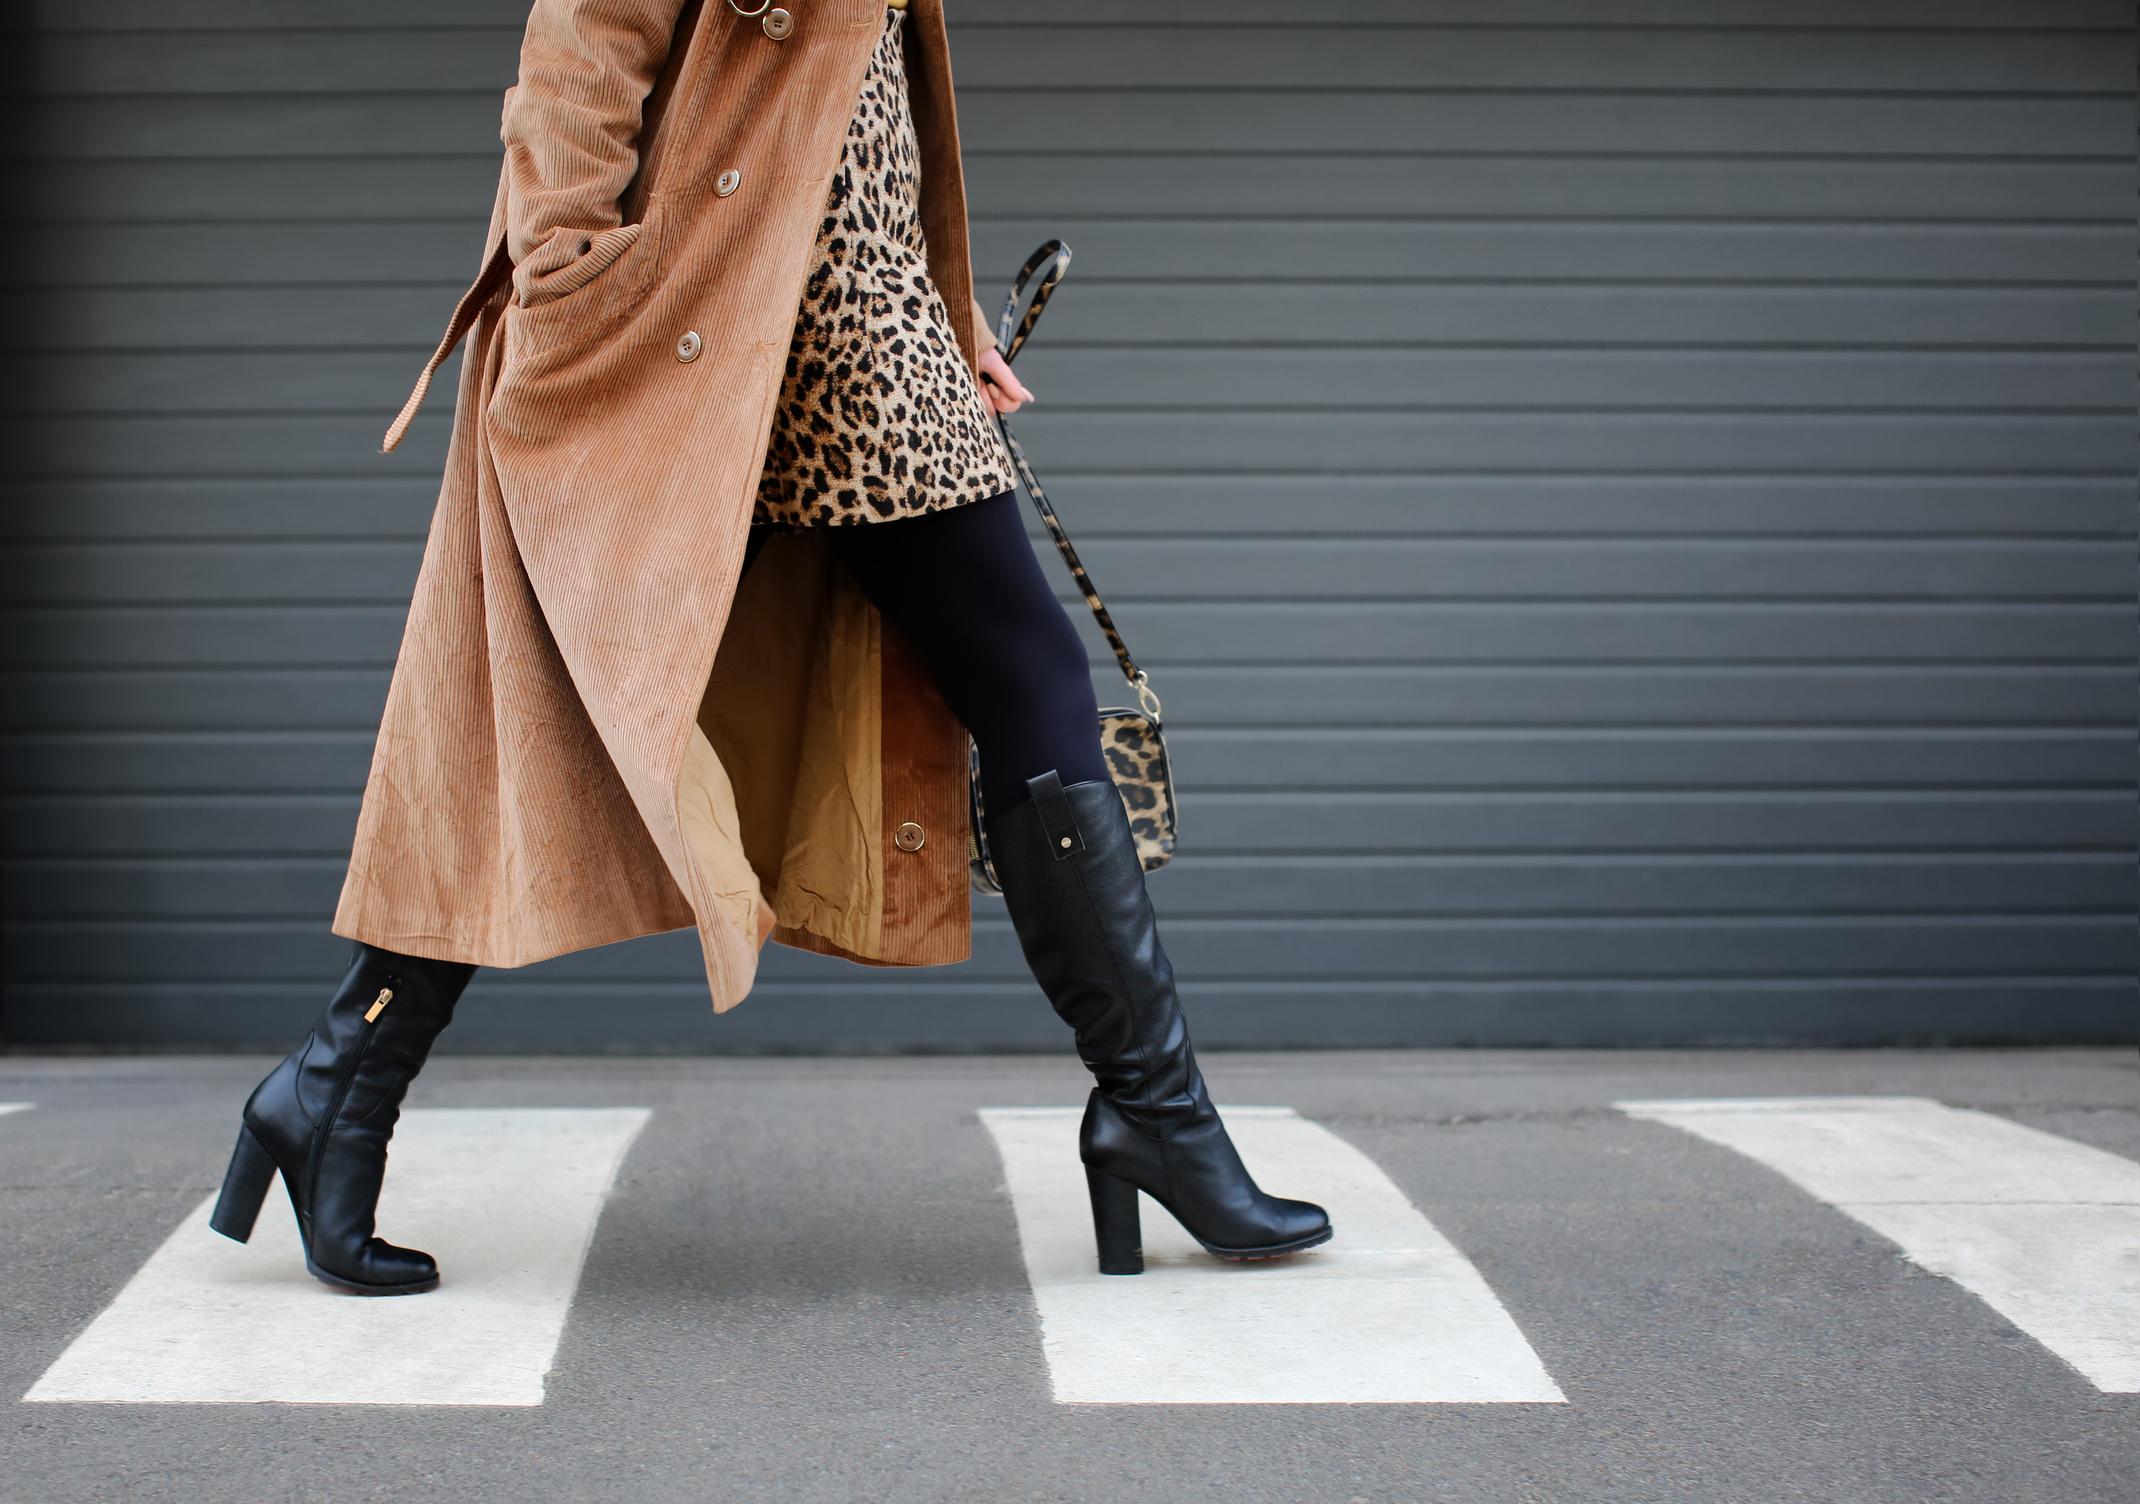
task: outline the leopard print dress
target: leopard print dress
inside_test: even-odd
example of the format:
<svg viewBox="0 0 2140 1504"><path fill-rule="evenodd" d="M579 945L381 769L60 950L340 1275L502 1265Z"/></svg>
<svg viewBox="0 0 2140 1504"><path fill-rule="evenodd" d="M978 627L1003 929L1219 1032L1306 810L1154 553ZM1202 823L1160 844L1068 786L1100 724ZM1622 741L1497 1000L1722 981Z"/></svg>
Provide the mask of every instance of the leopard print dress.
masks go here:
<svg viewBox="0 0 2140 1504"><path fill-rule="evenodd" d="M901 41L902 11L888 9L830 190L791 344L752 521L754 525L833 526L894 520L982 500L1013 489L1011 460L976 380L961 356L949 313L928 274L918 208L918 149L907 96Z"/></svg>

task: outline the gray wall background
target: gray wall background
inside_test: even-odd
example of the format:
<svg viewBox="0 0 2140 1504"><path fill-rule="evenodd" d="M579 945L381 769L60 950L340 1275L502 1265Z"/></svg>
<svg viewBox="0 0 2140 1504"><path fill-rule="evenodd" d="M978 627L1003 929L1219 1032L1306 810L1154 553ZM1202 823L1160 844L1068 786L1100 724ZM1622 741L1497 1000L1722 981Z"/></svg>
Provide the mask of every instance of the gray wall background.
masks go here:
<svg viewBox="0 0 2140 1504"><path fill-rule="evenodd" d="M2086 0L952 0L981 284L995 290L1042 237L1065 236L1078 260L1025 371L1044 400L1020 430L1167 703L1183 796L1186 852L1153 886L1207 1045L2102 1040L2133 1037L2134 53L2130 5ZM512 80L523 0L50 0L38 7L32 151L16 240L30 316L9 321L14 400L7 438L6 1035L15 1046L287 1046L338 973L346 948L325 931L442 459L446 401L398 454L373 450L474 265L495 176L498 94ZM995 905L982 902L975 961L948 971L877 973L776 949L745 1007L711 1019L689 936L659 937L480 980L450 1041L464 1049L953 1049L1062 1047Z"/></svg>

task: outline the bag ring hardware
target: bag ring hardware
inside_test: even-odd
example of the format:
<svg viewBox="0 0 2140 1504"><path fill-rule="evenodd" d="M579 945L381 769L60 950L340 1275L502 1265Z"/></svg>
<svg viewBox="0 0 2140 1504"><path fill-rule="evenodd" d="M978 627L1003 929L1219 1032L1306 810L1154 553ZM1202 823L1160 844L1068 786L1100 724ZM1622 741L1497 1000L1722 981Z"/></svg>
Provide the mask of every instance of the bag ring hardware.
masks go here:
<svg viewBox="0 0 2140 1504"><path fill-rule="evenodd" d="M764 14L771 4L773 0L761 0L756 9L747 10L735 0L729 0L730 8L738 15L745 18L754 18Z"/></svg>
<svg viewBox="0 0 2140 1504"><path fill-rule="evenodd" d="M1156 723L1162 720L1162 705L1159 697L1149 684L1148 676L1141 668L1132 682L1142 709Z"/></svg>

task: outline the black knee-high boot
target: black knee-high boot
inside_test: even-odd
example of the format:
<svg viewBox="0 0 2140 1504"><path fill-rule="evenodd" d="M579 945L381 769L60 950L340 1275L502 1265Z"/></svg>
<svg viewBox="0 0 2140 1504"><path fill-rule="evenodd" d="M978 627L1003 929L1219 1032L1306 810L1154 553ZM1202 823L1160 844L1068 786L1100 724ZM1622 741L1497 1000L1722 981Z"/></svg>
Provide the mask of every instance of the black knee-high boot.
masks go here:
<svg viewBox="0 0 2140 1504"><path fill-rule="evenodd" d="M375 1216L391 1137L408 1084L421 1068L476 967L406 956L358 944L351 967L305 1042L258 1086L244 1109L241 1132L210 1226L241 1243L248 1240L270 1182L279 1170L294 1206L310 1273L337 1290L360 1295L416 1294L437 1288L438 1268L429 1254L392 1245L374 1236Z"/></svg>
<svg viewBox="0 0 2140 1504"><path fill-rule="evenodd" d="M1142 1272L1136 1193L1140 1189L1162 1204L1211 1254L1228 1259L1266 1258L1301 1251L1329 1240L1332 1228L1321 1206L1268 1196L1257 1187L1238 1158L1196 1066L1167 957L1162 949L1124 807L1112 782L1085 782L1065 787L1052 771L1028 782L1033 798L1002 812L987 823L991 849L1013 923L1031 969L1059 1015L1074 1029L1081 1057L1096 1079L1081 1128L1080 1148L1091 1188L1101 1273L1132 1274Z"/></svg>

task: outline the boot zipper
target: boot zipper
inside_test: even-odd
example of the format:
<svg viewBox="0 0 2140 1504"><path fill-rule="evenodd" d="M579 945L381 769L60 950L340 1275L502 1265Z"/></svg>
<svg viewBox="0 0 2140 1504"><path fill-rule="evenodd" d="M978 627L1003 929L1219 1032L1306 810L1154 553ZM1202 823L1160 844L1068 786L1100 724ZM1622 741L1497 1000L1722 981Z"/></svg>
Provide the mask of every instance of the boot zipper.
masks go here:
<svg viewBox="0 0 2140 1504"><path fill-rule="evenodd" d="M317 1184L329 1137L349 1094L375 1032L378 1018L395 996L394 987L390 985L382 988L364 1016L363 1032L323 1117L322 1126L316 1133L308 1161L306 1177L306 1210L301 1231L308 1256L310 1255L311 1208L316 1200ZM389 984L398 984L398 977L388 977Z"/></svg>

